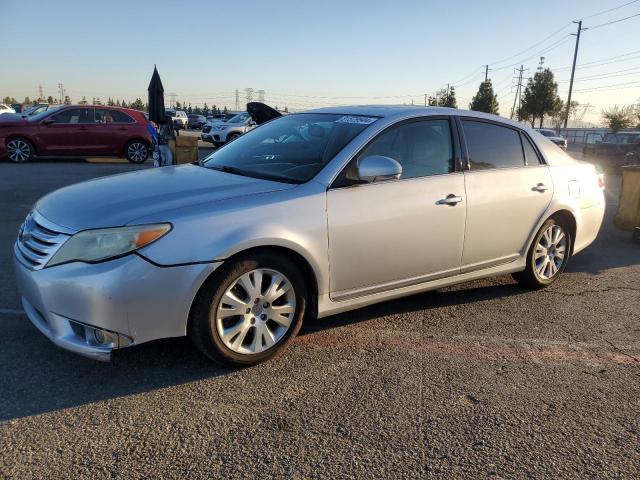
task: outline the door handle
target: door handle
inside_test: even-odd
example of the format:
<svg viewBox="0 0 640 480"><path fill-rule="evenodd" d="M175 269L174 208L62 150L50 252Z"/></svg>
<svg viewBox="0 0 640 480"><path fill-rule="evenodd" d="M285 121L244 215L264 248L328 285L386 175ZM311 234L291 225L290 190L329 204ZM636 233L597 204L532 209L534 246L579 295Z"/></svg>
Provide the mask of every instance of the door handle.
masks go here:
<svg viewBox="0 0 640 480"><path fill-rule="evenodd" d="M445 205L454 206L459 203L463 201L463 198L454 194L450 194L445 197L446 198L441 199L436 202L437 205Z"/></svg>
<svg viewBox="0 0 640 480"><path fill-rule="evenodd" d="M535 187L532 188L532 191L536 191L542 193L543 193L548 190L549 190L549 187L542 183L538 183Z"/></svg>

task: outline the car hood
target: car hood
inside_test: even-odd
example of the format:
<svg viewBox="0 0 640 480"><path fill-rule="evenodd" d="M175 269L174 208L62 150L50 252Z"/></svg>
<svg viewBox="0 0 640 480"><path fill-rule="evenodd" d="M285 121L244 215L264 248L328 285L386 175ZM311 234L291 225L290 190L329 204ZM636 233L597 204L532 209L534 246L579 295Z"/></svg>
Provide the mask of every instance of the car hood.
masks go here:
<svg viewBox="0 0 640 480"><path fill-rule="evenodd" d="M0 126L18 126L25 125L28 123L20 114L12 113L5 113L0 115Z"/></svg>
<svg viewBox="0 0 640 480"><path fill-rule="evenodd" d="M75 231L94 228L101 228L126 225L139 218L154 214L167 212L167 221L171 221L169 211L183 207L204 203L210 204L214 202L231 198L264 193L292 188L296 185L245 177L193 165L158 168L110 176L84 182L60 189L42 198L35 206L39 213L54 223Z"/></svg>

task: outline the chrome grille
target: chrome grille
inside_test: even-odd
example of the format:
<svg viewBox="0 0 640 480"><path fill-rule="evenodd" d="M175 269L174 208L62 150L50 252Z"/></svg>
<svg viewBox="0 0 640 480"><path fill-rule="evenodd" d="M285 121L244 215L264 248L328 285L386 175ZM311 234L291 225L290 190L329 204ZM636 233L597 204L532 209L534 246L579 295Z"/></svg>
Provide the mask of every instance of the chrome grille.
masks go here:
<svg viewBox="0 0 640 480"><path fill-rule="evenodd" d="M28 268L34 270L38 270L44 268L48 261L66 240L71 237L71 232L64 228L53 224L34 211L28 215L21 227L19 233L14 250L19 261Z"/></svg>

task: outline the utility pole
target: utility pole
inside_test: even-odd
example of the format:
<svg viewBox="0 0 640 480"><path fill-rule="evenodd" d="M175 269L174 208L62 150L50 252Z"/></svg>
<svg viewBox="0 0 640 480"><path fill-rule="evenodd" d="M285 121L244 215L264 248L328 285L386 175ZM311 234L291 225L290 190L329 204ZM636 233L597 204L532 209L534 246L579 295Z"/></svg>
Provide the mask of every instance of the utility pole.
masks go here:
<svg viewBox="0 0 640 480"><path fill-rule="evenodd" d="M523 73L526 69L521 65L520 69L515 69L515 72L519 73L516 93L514 99L514 103L512 109L510 118L512 119L516 111L519 113L520 109L521 98L523 75ZM516 102L518 106L518 110L516 110Z"/></svg>
<svg viewBox="0 0 640 480"><path fill-rule="evenodd" d="M570 80L569 90L565 116L564 123L564 128L567 128L569 114L570 110L572 93L577 57L581 32L583 30L587 30L582 28L582 22L581 20L577 22L572 22L578 24L578 28L577 33L571 35L576 35L576 40L574 54L573 62Z"/></svg>
<svg viewBox="0 0 640 480"><path fill-rule="evenodd" d="M41 84L39 84L38 91L38 101L41 102L44 100L44 93L43 88Z"/></svg>
<svg viewBox="0 0 640 480"><path fill-rule="evenodd" d="M490 65L483 65L485 68L485 84L488 80L488 72L490 71L489 66Z"/></svg>
<svg viewBox="0 0 640 480"><path fill-rule="evenodd" d="M424 105L426 108L427 104L427 93L425 93L424 96Z"/></svg>
<svg viewBox="0 0 640 480"><path fill-rule="evenodd" d="M235 110L236 112L240 110L240 103L239 90L237 89L235 89Z"/></svg>

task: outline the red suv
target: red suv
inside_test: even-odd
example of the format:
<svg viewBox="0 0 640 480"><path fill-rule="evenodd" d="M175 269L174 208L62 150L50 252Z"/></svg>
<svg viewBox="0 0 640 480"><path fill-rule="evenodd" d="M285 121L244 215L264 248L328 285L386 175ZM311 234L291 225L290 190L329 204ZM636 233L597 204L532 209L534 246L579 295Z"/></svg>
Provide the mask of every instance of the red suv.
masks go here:
<svg viewBox="0 0 640 480"><path fill-rule="evenodd" d="M147 158L152 139L148 126L149 122L144 113L136 110L115 107L78 105L80 106L60 106L29 117L21 117L17 115L0 115L0 158L8 156L9 160L16 163L28 161L35 155L42 156L125 156L131 163L143 163Z"/></svg>

